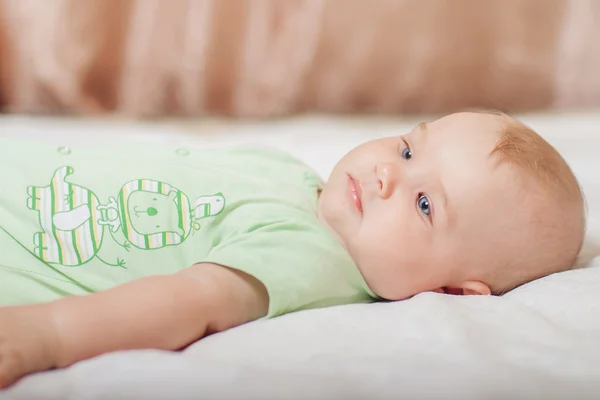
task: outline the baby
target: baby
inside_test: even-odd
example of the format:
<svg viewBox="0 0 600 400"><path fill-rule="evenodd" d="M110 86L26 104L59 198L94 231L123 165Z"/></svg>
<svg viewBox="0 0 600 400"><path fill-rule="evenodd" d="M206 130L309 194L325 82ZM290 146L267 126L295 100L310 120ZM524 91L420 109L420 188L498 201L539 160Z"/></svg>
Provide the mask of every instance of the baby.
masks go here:
<svg viewBox="0 0 600 400"><path fill-rule="evenodd" d="M460 295L499 295L532 280L572 268L580 249L585 229L583 194L567 164L549 144L522 123L499 112L456 113L418 126L406 135L375 140L355 148L338 163L325 186L312 170L284 153L264 149L192 150L131 146L116 143L94 148L68 148L4 139L0 140L2 183L0 198L0 380L2 388L33 372L62 367L111 351L146 348L178 350L205 336L255 320L306 309L380 300L399 301L427 291Z"/></svg>

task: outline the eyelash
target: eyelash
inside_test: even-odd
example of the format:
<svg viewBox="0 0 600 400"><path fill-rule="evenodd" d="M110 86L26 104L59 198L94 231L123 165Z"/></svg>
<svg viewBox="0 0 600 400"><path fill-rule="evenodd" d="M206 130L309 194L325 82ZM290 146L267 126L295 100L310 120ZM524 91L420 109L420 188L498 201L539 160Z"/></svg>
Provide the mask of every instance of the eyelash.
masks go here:
<svg viewBox="0 0 600 400"><path fill-rule="evenodd" d="M431 218L431 202L428 197L428 196L423 193L419 193L416 199L418 212L419 212L428 218ZM404 160L409 161L412 157L412 151L406 140L402 139L404 145L400 152L401 156ZM423 200L427 205L428 213L425 213L421 208L419 204Z"/></svg>
<svg viewBox="0 0 600 400"><path fill-rule="evenodd" d="M412 151L406 140L402 139L403 147L400 151L400 156L401 154L402 158L408 161L409 160L412 158ZM409 158L406 158L406 154L411 154L407 157Z"/></svg>

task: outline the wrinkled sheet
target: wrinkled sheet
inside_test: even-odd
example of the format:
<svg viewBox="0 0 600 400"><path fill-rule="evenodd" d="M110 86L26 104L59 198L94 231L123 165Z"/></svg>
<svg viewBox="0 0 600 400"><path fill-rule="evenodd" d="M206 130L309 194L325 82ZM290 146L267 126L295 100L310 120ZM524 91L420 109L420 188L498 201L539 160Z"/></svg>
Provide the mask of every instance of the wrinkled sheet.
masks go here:
<svg viewBox="0 0 600 400"><path fill-rule="evenodd" d="M502 297L461 297L427 293L406 301L386 304L354 305L301 312L266 321L254 322L201 340L182 352L136 351L115 353L84 361L64 370L41 373L24 379L10 390L0 393L0 399L61 399L65 400L130 399L428 399L436 397L470 399L535 399L600 398L600 258L592 259L599 252L600 224L600 112L522 116L525 120L560 150L573 167L586 193L589 209L589 230L584 252L584 268L550 276L517 289ZM255 143L279 147L307 161L324 177L343 153L363 140L405 132L419 121L406 119L335 119L314 116L268 123L250 122L228 123L217 121L136 123L116 120L71 120L0 117L0 135L36 137L65 145L119 137L123 140L155 141L173 148Z"/></svg>

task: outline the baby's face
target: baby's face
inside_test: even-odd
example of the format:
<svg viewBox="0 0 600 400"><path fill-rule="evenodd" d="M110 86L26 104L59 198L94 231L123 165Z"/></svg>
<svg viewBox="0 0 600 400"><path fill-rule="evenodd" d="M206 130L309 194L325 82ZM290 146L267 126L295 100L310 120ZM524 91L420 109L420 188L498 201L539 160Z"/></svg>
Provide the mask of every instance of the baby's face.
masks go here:
<svg viewBox="0 0 600 400"><path fill-rule="evenodd" d="M355 261L370 288L379 296L389 300L401 300L426 291L439 291L461 294L489 294L489 282L485 281L487 269L492 267L490 260L501 258L505 246L519 239L519 232L507 232L513 224L518 207L516 175L511 166L505 163L500 164L490 155L498 140L503 121L495 115L469 113L451 115L415 128L406 135L376 140L363 144L346 155L335 167L320 197L319 217L336 235Z"/></svg>

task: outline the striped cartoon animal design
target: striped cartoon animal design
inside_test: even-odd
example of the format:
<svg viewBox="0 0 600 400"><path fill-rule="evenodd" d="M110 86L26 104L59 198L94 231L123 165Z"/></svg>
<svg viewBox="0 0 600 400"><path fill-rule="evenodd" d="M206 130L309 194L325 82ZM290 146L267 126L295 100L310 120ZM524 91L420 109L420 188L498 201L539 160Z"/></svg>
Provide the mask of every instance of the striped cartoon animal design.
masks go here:
<svg viewBox="0 0 600 400"><path fill-rule="evenodd" d="M149 179L132 180L124 185L116 197L110 197L107 203L102 204L97 195L88 189L67 181L67 177L75 172L69 165L56 170L49 185L44 187L29 186L27 190L28 197L27 204L28 208L39 212L39 221L42 231L35 233L33 239L35 256L46 262L66 266L80 266L95 258L110 266L125 267L126 261L122 259L105 260L100 257L101 247L107 231L115 242L129 252L131 245L140 250L153 250L180 244L186 240L192 232L200 229L200 219L219 214L225 208L225 199L221 193L209 196L199 196L192 206L187 195L169 184Z"/></svg>

